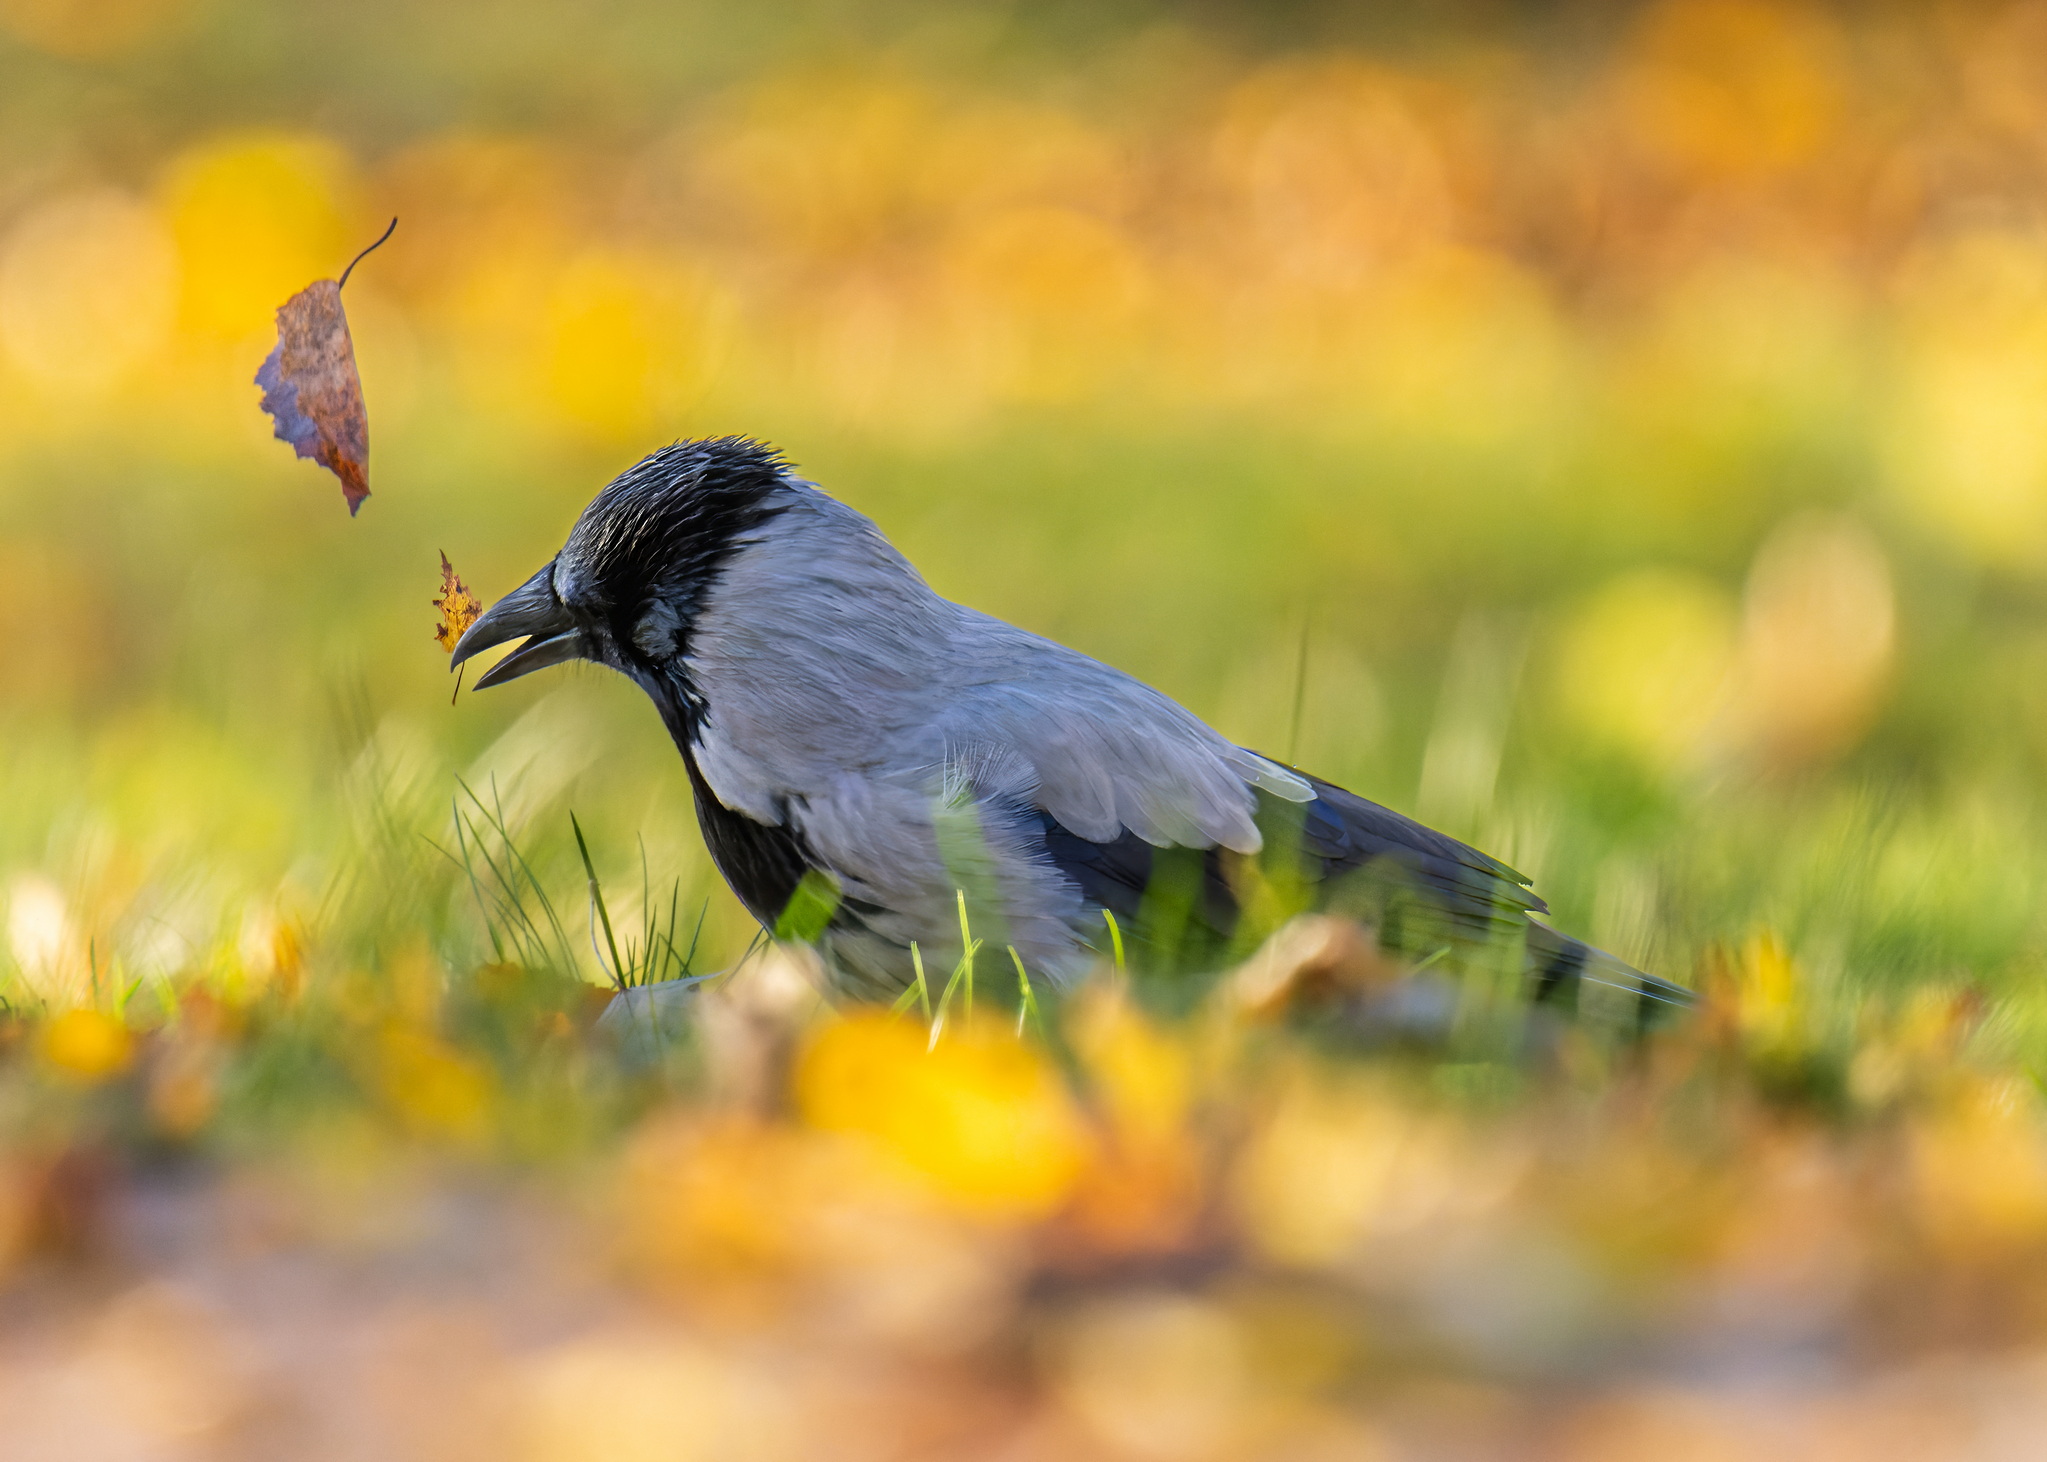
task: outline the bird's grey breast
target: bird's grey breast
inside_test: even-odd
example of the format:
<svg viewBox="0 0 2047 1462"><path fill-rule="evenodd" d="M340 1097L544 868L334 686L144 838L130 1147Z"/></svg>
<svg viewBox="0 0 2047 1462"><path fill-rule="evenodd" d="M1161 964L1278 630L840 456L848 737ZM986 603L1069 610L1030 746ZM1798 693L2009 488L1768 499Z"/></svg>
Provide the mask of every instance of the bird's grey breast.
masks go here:
<svg viewBox="0 0 2047 1462"><path fill-rule="evenodd" d="M685 669L706 707L695 750L706 779L724 804L766 822L782 822L789 799L830 796L851 776L892 780L914 777L938 762L935 704L944 694L944 665L954 607L931 592L914 569L865 517L809 487L794 487L788 505L731 555L708 592L689 634Z"/></svg>

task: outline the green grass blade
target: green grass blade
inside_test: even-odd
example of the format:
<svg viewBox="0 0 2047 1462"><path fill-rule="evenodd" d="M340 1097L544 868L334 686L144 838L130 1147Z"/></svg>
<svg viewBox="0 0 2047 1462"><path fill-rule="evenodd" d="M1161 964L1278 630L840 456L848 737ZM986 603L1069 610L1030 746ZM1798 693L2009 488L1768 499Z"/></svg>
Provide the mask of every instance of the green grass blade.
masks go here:
<svg viewBox="0 0 2047 1462"><path fill-rule="evenodd" d="M593 911L602 924L606 946L611 956L610 972L615 986L621 990L628 988L628 968L620 956L608 911L583 832L575 815L571 811L570 819L577 847L587 876L589 893ZM595 942L595 930L593 926L592 931L593 951Z"/></svg>

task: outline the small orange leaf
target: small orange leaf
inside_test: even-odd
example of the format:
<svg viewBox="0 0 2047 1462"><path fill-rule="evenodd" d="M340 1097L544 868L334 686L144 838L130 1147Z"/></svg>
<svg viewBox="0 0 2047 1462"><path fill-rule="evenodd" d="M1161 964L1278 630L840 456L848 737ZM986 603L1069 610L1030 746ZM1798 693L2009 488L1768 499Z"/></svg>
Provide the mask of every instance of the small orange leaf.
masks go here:
<svg viewBox="0 0 2047 1462"><path fill-rule="evenodd" d="M482 604L471 594L442 551L441 555L442 593L431 602L441 613L440 623L435 632L435 638L445 650L452 654L461 636L481 613Z"/></svg>

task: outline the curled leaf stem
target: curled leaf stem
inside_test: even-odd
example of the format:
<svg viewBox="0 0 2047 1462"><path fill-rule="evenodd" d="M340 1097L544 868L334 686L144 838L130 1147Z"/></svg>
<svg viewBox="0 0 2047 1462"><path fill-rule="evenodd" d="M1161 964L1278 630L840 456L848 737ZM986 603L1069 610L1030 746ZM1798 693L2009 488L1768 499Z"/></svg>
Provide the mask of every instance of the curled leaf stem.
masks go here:
<svg viewBox="0 0 2047 1462"><path fill-rule="evenodd" d="M354 268L362 259L382 245L391 236L397 225L399 219L395 216L379 238L355 256L344 270L337 283L337 293L345 286Z"/></svg>

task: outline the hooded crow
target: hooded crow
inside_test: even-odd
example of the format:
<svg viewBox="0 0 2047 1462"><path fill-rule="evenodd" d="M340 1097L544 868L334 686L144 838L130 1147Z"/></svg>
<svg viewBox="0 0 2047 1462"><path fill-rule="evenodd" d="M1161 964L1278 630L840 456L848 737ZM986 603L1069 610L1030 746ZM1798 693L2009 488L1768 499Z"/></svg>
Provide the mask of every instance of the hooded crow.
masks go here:
<svg viewBox="0 0 2047 1462"><path fill-rule="evenodd" d="M1110 915L1157 950L1225 949L1244 906L1264 894L1345 908L1371 921L1395 952L1421 960L1509 947L1543 994L1595 980L1675 1003L1687 994L1529 918L1547 907L1507 865L1364 798L1234 744L1167 697L1112 667L935 594L871 521L799 477L775 450L744 437L675 443L648 456L598 493L551 561L481 616L456 645L454 663L517 639L524 642L476 682L479 690L572 659L620 670L649 695L680 750L708 850L743 906L772 930L803 884L828 890L831 914L817 942L835 976L854 990L879 996L906 988L916 950L941 969L961 951L963 895L977 941L1014 948L1032 975L1066 982L1094 962Z"/></svg>

